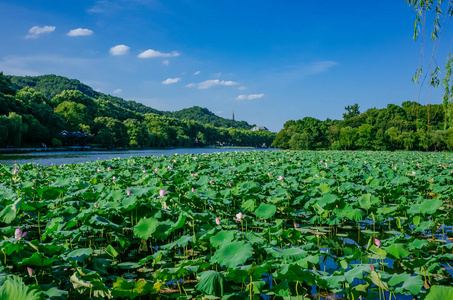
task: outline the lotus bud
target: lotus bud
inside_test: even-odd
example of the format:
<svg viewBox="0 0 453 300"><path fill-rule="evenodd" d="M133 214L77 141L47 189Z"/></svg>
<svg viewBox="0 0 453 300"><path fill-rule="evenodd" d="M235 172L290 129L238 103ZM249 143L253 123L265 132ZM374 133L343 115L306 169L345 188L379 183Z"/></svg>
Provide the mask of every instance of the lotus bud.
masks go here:
<svg viewBox="0 0 453 300"><path fill-rule="evenodd" d="M29 267L27 267L27 271L29 275L29 276L33 276L34 272L33 269L32 269Z"/></svg>
<svg viewBox="0 0 453 300"><path fill-rule="evenodd" d="M99 207L98 202L95 202L94 207L97 208Z"/></svg>
<svg viewBox="0 0 453 300"><path fill-rule="evenodd" d="M15 231L15 236L16 240L20 241L22 237L25 237L27 233L28 232L22 232L22 230L18 228Z"/></svg>
<svg viewBox="0 0 453 300"><path fill-rule="evenodd" d="M131 191L129 190L127 190L127 195L130 196L131 195Z"/></svg>
<svg viewBox="0 0 453 300"><path fill-rule="evenodd" d="M15 175L19 173L19 171L17 167L13 170L13 175Z"/></svg>
<svg viewBox="0 0 453 300"><path fill-rule="evenodd" d="M369 265L369 268L372 270L370 271L375 271L375 267L373 265Z"/></svg>
<svg viewBox="0 0 453 300"><path fill-rule="evenodd" d="M159 168L157 167L153 170L156 172L158 172Z"/></svg>
<svg viewBox="0 0 453 300"><path fill-rule="evenodd" d="M377 248L379 248L381 244L381 241L376 238L374 240L374 244L375 244Z"/></svg>
<svg viewBox="0 0 453 300"><path fill-rule="evenodd" d="M191 190L193 193L195 190L193 186Z"/></svg>
<svg viewBox="0 0 453 300"><path fill-rule="evenodd" d="M215 221L217 225L220 225L221 223L220 219L217 217L216 217Z"/></svg>
<svg viewBox="0 0 453 300"><path fill-rule="evenodd" d="M159 198L160 198L164 197L167 193L168 192L162 189L159 191Z"/></svg>

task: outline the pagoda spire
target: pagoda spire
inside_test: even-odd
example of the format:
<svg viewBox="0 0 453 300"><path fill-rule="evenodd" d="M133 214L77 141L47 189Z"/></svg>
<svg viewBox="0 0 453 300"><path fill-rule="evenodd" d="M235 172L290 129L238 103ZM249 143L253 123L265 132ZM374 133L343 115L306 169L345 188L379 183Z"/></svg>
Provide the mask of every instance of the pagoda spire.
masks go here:
<svg viewBox="0 0 453 300"><path fill-rule="evenodd" d="M233 110L232 116L232 120L235 121L235 117L234 112Z"/></svg>

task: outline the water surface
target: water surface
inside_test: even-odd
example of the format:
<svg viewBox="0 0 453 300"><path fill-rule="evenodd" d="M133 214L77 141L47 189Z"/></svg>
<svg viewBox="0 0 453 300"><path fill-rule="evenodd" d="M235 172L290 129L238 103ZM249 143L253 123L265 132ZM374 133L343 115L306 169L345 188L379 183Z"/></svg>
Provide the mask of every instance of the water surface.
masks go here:
<svg viewBox="0 0 453 300"><path fill-rule="evenodd" d="M98 160L105 160L115 158L123 158L147 156L155 155L156 156L179 154L196 154L222 152L249 151L274 151L279 149L272 149L262 148L258 149L250 148L176 148L174 149L157 149L135 150L94 151L73 151L50 152L37 152L14 154L0 154L0 164L12 165L17 164L35 163L44 166L79 163L83 163Z"/></svg>

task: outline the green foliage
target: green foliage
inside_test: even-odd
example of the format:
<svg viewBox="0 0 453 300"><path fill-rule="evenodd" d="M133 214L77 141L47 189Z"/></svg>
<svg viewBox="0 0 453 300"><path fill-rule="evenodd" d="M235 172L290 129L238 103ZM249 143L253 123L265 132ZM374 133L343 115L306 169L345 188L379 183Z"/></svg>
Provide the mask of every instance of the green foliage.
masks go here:
<svg viewBox="0 0 453 300"><path fill-rule="evenodd" d="M0 148L12 144L16 146L50 144L62 130L77 131L94 135L93 143L98 146L109 147L183 147L218 145L269 147L275 138L275 133L264 131L250 132L252 126L243 121L239 122L218 117L205 108L195 107L176 112L162 112L132 101L126 101L120 98L96 92L89 87L76 80L54 75L31 77L4 76L0 72L0 132ZM10 113L14 113L11 118L5 119ZM63 139L65 145L71 141Z"/></svg>
<svg viewBox="0 0 453 300"><path fill-rule="evenodd" d="M286 122L283 129L278 133L273 143L275 147L298 150L305 149L363 150L438 150L453 149L453 133L444 130L444 116L445 108L441 105L428 105L424 106L417 103L406 101L401 106L390 104L384 109L371 108L360 114L358 104L346 107L347 112L342 120L329 120L322 121L311 118L305 118L301 120Z"/></svg>
<svg viewBox="0 0 453 300"><path fill-rule="evenodd" d="M41 298L40 294L37 290L32 290L28 287L27 287L19 276L9 276L0 288L0 300L12 300L10 299L19 300L40 300Z"/></svg>

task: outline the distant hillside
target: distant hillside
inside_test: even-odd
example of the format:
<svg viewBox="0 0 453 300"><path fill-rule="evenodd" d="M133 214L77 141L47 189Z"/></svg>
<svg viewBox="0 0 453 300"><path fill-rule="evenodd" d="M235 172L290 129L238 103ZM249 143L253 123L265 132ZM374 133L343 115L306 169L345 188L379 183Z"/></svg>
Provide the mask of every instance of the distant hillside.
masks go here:
<svg viewBox="0 0 453 300"><path fill-rule="evenodd" d="M245 122L236 122L218 117L205 108L196 107L177 112L162 112L135 102L97 92L79 81L53 75L34 77L25 77L5 76L0 70L0 147L42 147L49 144L54 147L90 145L96 147L196 147L211 145L251 146L256 147L269 146L275 138L275 133L267 132L256 132L249 130L250 125Z"/></svg>
<svg viewBox="0 0 453 300"><path fill-rule="evenodd" d="M221 118L210 111L206 108L204 108L197 106L192 107L184 109L172 113L164 112L169 116L177 118L183 120L197 120L197 121L205 124L209 124L216 127L223 127L227 128L231 127L234 128L251 129L253 126L244 121L234 121L230 119Z"/></svg>
<svg viewBox="0 0 453 300"><path fill-rule="evenodd" d="M10 80L14 89L19 90L25 87L30 87L44 95L47 99L51 99L66 90L76 90L91 98L103 100L114 104L122 108L143 114L150 113L172 117L183 120L191 120L217 127L244 129L251 129L253 126L244 121L235 121L219 117L207 109L196 106L173 112L160 111L131 100L128 101L121 98L94 91L92 88L82 83L78 80L55 75L45 75L41 76L7 76Z"/></svg>
<svg viewBox="0 0 453 300"><path fill-rule="evenodd" d="M8 76L13 84L13 88L17 90L21 89L25 87L30 87L43 94L47 99L51 99L65 90L76 90L81 92L87 96L96 99L100 99L107 100L123 108L129 109L136 112L143 113L153 113L161 115L162 112L133 101L127 101L121 98L94 91L92 88L82 83L78 80L55 75L44 75L42 76Z"/></svg>

